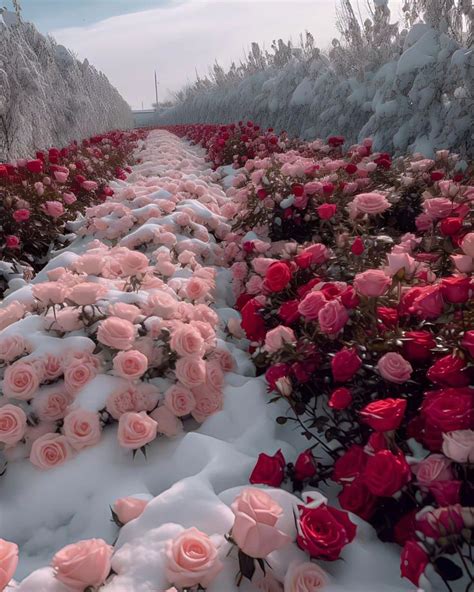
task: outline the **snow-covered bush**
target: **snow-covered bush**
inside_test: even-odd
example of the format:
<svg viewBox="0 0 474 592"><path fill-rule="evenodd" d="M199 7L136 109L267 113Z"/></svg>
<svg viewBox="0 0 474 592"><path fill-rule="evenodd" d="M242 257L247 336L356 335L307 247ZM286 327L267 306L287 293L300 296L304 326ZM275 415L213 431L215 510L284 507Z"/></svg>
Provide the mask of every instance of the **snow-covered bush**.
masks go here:
<svg viewBox="0 0 474 592"><path fill-rule="evenodd" d="M262 53L258 45L254 43L246 63L237 67L234 63L227 73L216 64L211 78L199 79L194 84L178 94L176 104L162 113L160 123L225 123L247 118L303 138L325 137L340 132L352 143L369 136L374 138L374 148L395 153L420 152L431 157L437 149L445 148L469 155L473 154L474 144L469 116L474 106L474 54L468 49L472 35L466 28L471 26L472 8L454 2L438 8L446 18L433 18L435 0L407 4L405 15L409 29L403 29L398 23L390 24L390 12L385 1L376 1L370 20L359 23L348 0L341 4L338 24L342 35L341 42L334 40L327 56L314 47L313 38L308 34L296 48L281 41L272 45L272 52ZM426 22L420 22L418 15L423 9Z"/></svg>
<svg viewBox="0 0 474 592"><path fill-rule="evenodd" d="M41 35L32 24L20 22L14 13L3 11L0 15L0 161L19 157L50 145L67 145L72 139L80 139L118 128L128 128L132 126L132 117L130 108L106 77L91 66L86 59L82 64L65 47L56 44L54 40Z"/></svg>

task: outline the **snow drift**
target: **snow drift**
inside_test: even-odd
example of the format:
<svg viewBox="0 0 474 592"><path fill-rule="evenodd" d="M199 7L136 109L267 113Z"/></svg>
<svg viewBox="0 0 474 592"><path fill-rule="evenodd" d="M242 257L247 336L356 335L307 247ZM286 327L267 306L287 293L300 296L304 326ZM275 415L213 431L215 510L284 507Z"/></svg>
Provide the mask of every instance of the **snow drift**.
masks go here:
<svg viewBox="0 0 474 592"><path fill-rule="evenodd" d="M409 31L401 30L391 37L388 32L386 45L379 45L375 38L368 44L366 57L361 50L360 64L351 63L351 53L336 41L326 57L317 48L295 48L282 43L274 55L266 54L263 60L258 45L254 44L247 64L231 68L227 73L215 67L212 79L198 80L194 86L180 93L178 103L161 114L160 123L226 123L249 118L264 126L274 127L277 132L283 130L307 140L342 133L350 144L372 136L375 149L400 154L407 151L420 152L431 158L437 149L449 149L464 155L472 155L474 148L472 125L474 78L474 52L464 47L451 36L425 23L416 23ZM352 59L359 58L353 46ZM280 60L283 48L285 52L283 65Z"/></svg>
<svg viewBox="0 0 474 592"><path fill-rule="evenodd" d="M132 116L130 108L104 75L89 64L87 60L80 62L63 46L56 44L53 39L40 34L32 24L19 22L15 13L4 11L0 16L0 161L19 157L38 149L53 145L64 146L74 139L79 139L117 128L125 129L132 126Z"/></svg>

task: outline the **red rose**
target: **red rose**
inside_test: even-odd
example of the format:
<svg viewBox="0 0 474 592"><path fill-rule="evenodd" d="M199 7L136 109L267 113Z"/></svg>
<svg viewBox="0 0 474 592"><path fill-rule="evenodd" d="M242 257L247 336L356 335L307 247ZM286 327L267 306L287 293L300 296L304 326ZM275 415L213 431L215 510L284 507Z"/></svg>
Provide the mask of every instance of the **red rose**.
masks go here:
<svg viewBox="0 0 474 592"><path fill-rule="evenodd" d="M297 265L300 269L306 269L311 266L312 262L312 254L308 252L304 253L304 252L295 257L294 260Z"/></svg>
<svg viewBox="0 0 474 592"><path fill-rule="evenodd" d="M354 539L356 532L356 526L350 520L347 513L328 506L324 503L315 508L304 506L298 506L300 513L298 524L298 528L297 543L300 548L308 552L312 558L319 558L332 561L338 559L343 547ZM312 501L308 498L308 502Z"/></svg>
<svg viewBox="0 0 474 592"><path fill-rule="evenodd" d="M287 264L279 261L271 264L266 273L265 279L264 283L266 288L271 292L280 292L287 286L291 279L291 273L289 268Z"/></svg>
<svg viewBox="0 0 474 592"><path fill-rule="evenodd" d="M363 241L360 237L356 237L356 238L353 242L351 248L351 253L357 256L359 256L363 253L365 249Z"/></svg>
<svg viewBox="0 0 474 592"><path fill-rule="evenodd" d="M334 390L331 394L328 402L328 406L334 409L338 410L342 410L347 408L352 402L352 395L349 389L343 387Z"/></svg>
<svg viewBox="0 0 474 592"><path fill-rule="evenodd" d="M469 330L471 331L466 331L463 336L461 342L461 347L468 351L470 356L474 359L474 330Z"/></svg>
<svg viewBox="0 0 474 592"><path fill-rule="evenodd" d="M392 328L396 326L398 321L398 313L397 309L388 307L384 307L380 306L381 307L377 307L377 314L379 318L385 326L387 328Z"/></svg>
<svg viewBox="0 0 474 592"><path fill-rule="evenodd" d="M36 160L31 160L26 163L26 167L29 172L34 173L41 173L43 169L43 164L41 160L39 159L34 159Z"/></svg>
<svg viewBox="0 0 474 592"><path fill-rule="evenodd" d="M287 377L290 372L290 365L283 363L278 363L268 368L265 374L265 378L269 385L270 390L276 390L276 382L281 378Z"/></svg>
<svg viewBox="0 0 474 592"><path fill-rule="evenodd" d="M420 543L413 541L407 541L404 546L401 556L401 576L406 578L411 581L414 585L418 586L420 578L424 573L429 562L429 558L426 552Z"/></svg>
<svg viewBox="0 0 474 592"><path fill-rule="evenodd" d="M299 455L295 463L295 478L301 481L309 479L315 476L317 472L317 464L311 450L307 450Z"/></svg>
<svg viewBox="0 0 474 592"><path fill-rule="evenodd" d="M319 364L318 359L315 358L293 363L291 367L291 371L298 383L305 383L309 381L312 375L317 368Z"/></svg>
<svg viewBox="0 0 474 592"><path fill-rule="evenodd" d="M442 537L453 535L459 535L464 527L464 521L461 513L462 507L460 504L448 505L450 506L425 511L417 516L416 521L416 530L420 532L426 537L436 540Z"/></svg>
<svg viewBox="0 0 474 592"><path fill-rule="evenodd" d="M351 379L355 375L362 365L362 361L359 357L356 350L353 348L350 349L344 348L335 354L331 361L331 366L333 377L336 382L345 382Z"/></svg>
<svg viewBox="0 0 474 592"><path fill-rule="evenodd" d="M235 309L239 311L241 311L247 303L251 300L252 300L252 296L246 293L242 293L237 299L235 305Z"/></svg>
<svg viewBox="0 0 474 592"><path fill-rule="evenodd" d="M444 298L447 302L454 303L463 303L468 301L470 296L470 278L466 277L449 277L443 279L441 283L441 291Z"/></svg>
<svg viewBox="0 0 474 592"><path fill-rule="evenodd" d="M318 284L321 280L318 278L314 278L310 280L310 281L303 285L298 287L297 292L300 299L303 299L305 295L311 291L314 286Z"/></svg>
<svg viewBox="0 0 474 592"><path fill-rule="evenodd" d="M374 456L369 457L363 474L363 479L370 492L377 496L384 497L390 497L397 492L411 480L411 470L404 456L400 451L397 455L388 450L378 451Z"/></svg>
<svg viewBox="0 0 474 592"><path fill-rule="evenodd" d="M463 221L462 218L456 217L449 217L442 220L439 225L440 231L443 236L452 236L457 234L461 229L463 225Z"/></svg>
<svg viewBox="0 0 474 592"><path fill-rule="evenodd" d="M430 176L431 180L435 182L443 179L445 175L443 171L439 170L435 170L430 173Z"/></svg>
<svg viewBox="0 0 474 592"><path fill-rule="evenodd" d="M361 410L360 414L363 421L376 431L381 432L396 430L400 425L403 419L407 404L406 399L398 399L389 398L381 400L373 401L367 405Z"/></svg>
<svg viewBox="0 0 474 592"><path fill-rule="evenodd" d="M388 449L387 440L385 436L385 432L372 432L364 448L364 452L370 456L371 456L380 451Z"/></svg>
<svg viewBox="0 0 474 592"><path fill-rule="evenodd" d="M345 138L342 136L330 136L327 141L328 145L332 147L336 147L340 146L345 143Z"/></svg>
<svg viewBox="0 0 474 592"><path fill-rule="evenodd" d="M7 249L15 249L19 248L20 244L20 240L17 236L13 235L10 235L5 237L5 241Z"/></svg>
<svg viewBox="0 0 474 592"><path fill-rule="evenodd" d="M348 163L350 164L346 165L345 170L348 174L353 174L357 172L357 165L356 165L352 163Z"/></svg>
<svg viewBox="0 0 474 592"><path fill-rule="evenodd" d="M442 433L465 429L472 429L474 418L474 389L466 388L447 388L425 393L425 397L420 410L420 414L423 425L422 433L420 435L422 441L429 450L433 451L440 450L442 443Z"/></svg>
<svg viewBox="0 0 474 592"><path fill-rule="evenodd" d="M338 495L339 503L343 509L353 513L367 521L372 516L376 506L377 498L371 494L361 479L359 478L351 483L344 485L343 489Z"/></svg>
<svg viewBox="0 0 474 592"><path fill-rule="evenodd" d="M291 300L283 303L280 307L278 313L280 318L286 325L290 325L299 319L300 315L298 311L299 300Z"/></svg>
<svg viewBox="0 0 474 592"><path fill-rule="evenodd" d="M293 184L291 188L292 190L293 195L296 197L302 197L304 193L304 186L301 184Z"/></svg>
<svg viewBox="0 0 474 592"><path fill-rule="evenodd" d="M419 292L415 298L412 306L411 311L424 319L434 319L442 314L444 307L444 302L440 286L426 286L428 287L418 288Z"/></svg>
<svg viewBox="0 0 474 592"><path fill-rule="evenodd" d="M437 384L445 386L460 387L469 385L470 381L466 363L462 358L452 355L447 355L437 360L428 370L426 375L428 379Z"/></svg>
<svg viewBox="0 0 474 592"><path fill-rule="evenodd" d="M395 542L402 546L408 541L417 539L415 528L415 517L418 512L418 508L416 508L406 514L395 524L393 532Z"/></svg>
<svg viewBox="0 0 474 592"><path fill-rule="evenodd" d="M3 178L8 176L8 170L6 166L1 164L0 165L0 178Z"/></svg>
<svg viewBox="0 0 474 592"><path fill-rule="evenodd" d="M460 502L460 491L462 482L457 480L452 480L448 481L435 481L430 484L428 489L435 499L437 504L442 507L456 504Z"/></svg>
<svg viewBox="0 0 474 592"><path fill-rule="evenodd" d="M411 362L424 362L430 359L432 355L431 350L437 345L435 340L429 331L407 331L405 334L405 339L403 343L403 356Z"/></svg>
<svg viewBox="0 0 474 592"><path fill-rule="evenodd" d="M337 209L337 205L336 204L324 203L317 208L317 210L319 217L323 220L328 220L332 218L335 214Z"/></svg>
<svg viewBox="0 0 474 592"><path fill-rule="evenodd" d="M357 445L353 445L334 463L333 472L331 477L333 481L343 484L354 481L363 471L367 462L367 456L361 446Z"/></svg>
<svg viewBox="0 0 474 592"><path fill-rule="evenodd" d="M357 307L360 303L360 299L355 290L349 285L340 295L340 299L342 303L345 307L349 309L353 309Z"/></svg>
<svg viewBox="0 0 474 592"><path fill-rule="evenodd" d="M242 318L241 325L250 341L260 341L264 339L266 333L264 321L259 312L262 306L256 299L251 299L243 308L241 312Z"/></svg>
<svg viewBox="0 0 474 592"><path fill-rule="evenodd" d="M274 487L279 487L283 481L286 462L281 450L278 450L272 457L264 453L259 454L257 462L249 478L249 482L252 484L262 484Z"/></svg>

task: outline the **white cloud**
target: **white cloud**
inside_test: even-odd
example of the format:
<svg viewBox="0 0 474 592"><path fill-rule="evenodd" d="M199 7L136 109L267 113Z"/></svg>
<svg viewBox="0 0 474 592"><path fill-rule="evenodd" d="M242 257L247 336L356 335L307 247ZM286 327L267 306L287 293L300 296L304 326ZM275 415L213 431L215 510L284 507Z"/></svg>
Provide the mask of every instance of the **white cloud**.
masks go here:
<svg viewBox="0 0 474 592"><path fill-rule="evenodd" d="M158 70L161 97L168 95L167 90L178 90L188 81L194 80L196 68L202 75L217 58L221 64L228 65L232 59L238 61L252 41L265 42L268 47L274 38L297 39L300 33L309 30L315 37L317 46L325 48L335 34L335 17L334 0L188 0L184 2L176 0L170 6L111 18L86 27L61 29L51 32L57 41L75 51L81 59L87 57L92 64L105 73L133 108L140 108L143 100L146 108L154 100L153 71Z"/></svg>

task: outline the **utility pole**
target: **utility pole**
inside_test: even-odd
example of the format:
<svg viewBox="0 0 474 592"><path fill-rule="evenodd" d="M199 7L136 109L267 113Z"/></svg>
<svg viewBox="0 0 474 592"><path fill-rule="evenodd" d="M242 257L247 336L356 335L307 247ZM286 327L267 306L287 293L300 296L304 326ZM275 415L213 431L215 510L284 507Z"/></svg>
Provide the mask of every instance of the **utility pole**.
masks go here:
<svg viewBox="0 0 474 592"><path fill-rule="evenodd" d="M155 89L155 95L156 99L155 108L156 112L158 109L158 85L156 69L154 73Z"/></svg>

